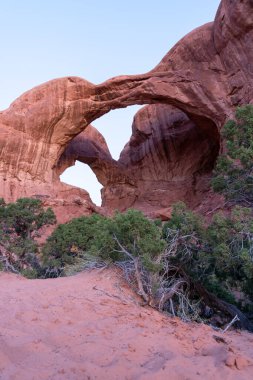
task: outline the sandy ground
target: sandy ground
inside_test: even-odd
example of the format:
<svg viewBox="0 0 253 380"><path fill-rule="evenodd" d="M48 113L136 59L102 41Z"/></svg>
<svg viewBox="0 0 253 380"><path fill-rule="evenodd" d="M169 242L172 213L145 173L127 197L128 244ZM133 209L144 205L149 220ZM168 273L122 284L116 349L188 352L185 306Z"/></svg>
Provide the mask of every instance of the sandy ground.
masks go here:
<svg viewBox="0 0 253 380"><path fill-rule="evenodd" d="M114 272L106 270L102 271L95 270L71 277L45 280L29 280L13 275L0 273L0 379L10 380L63 380L101 379L112 380L150 380L223 379L253 379L253 335L245 332L229 332L225 334L219 333L204 325L186 324L176 319L168 318L149 308L140 306L137 299Z"/></svg>

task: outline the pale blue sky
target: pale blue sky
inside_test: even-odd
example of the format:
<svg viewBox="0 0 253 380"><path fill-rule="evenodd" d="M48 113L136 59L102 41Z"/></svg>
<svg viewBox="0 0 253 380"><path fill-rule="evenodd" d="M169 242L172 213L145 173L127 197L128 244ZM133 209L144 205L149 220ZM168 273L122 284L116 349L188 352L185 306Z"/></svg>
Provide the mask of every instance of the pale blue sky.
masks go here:
<svg viewBox="0 0 253 380"><path fill-rule="evenodd" d="M179 39L196 27L213 20L220 0L105 0L0 0L0 38L1 44L0 79L0 110L7 108L11 102L25 91L36 85L54 78L71 75L80 76L94 83L99 83L116 75L143 73L153 68ZM131 134L131 123L134 114L139 106L113 111L93 123L105 137L113 155L116 159ZM76 168L70 168L62 179L67 182L86 188L91 194L94 200L99 204L99 186L84 165L80 165Z"/></svg>

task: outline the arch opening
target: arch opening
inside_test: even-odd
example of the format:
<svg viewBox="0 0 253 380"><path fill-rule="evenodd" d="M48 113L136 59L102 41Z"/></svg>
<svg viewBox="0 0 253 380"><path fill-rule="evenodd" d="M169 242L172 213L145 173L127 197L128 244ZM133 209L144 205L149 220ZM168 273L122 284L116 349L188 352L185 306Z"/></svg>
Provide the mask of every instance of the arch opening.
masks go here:
<svg viewBox="0 0 253 380"><path fill-rule="evenodd" d="M62 182L86 190L89 194L92 201L96 206L101 206L102 201L101 196L101 192L102 186L97 179L95 174L88 164L85 164L77 160L74 165L64 170L64 172L60 176L61 183Z"/></svg>
<svg viewBox="0 0 253 380"><path fill-rule="evenodd" d="M121 152L130 139L132 132L132 124L135 114L144 106L136 105L125 108L116 109L110 112L95 120L92 124L103 136L105 139L109 150L113 159L118 160Z"/></svg>

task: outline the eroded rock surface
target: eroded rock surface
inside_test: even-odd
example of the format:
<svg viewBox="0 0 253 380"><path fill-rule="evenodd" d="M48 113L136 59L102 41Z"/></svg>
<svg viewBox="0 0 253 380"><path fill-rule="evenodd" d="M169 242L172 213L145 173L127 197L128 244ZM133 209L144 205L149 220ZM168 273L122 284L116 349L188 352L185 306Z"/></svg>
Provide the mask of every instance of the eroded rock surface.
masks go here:
<svg viewBox="0 0 253 380"><path fill-rule="evenodd" d="M131 139L122 152L118 164L117 170L111 171L115 176L107 176L108 180L104 183L103 196L103 205L109 209L115 209L124 210L130 207L141 209L148 214L157 212L180 200L185 200L192 208L196 207L203 197L203 193L209 192L209 177L219 150L219 141L217 131L213 128L213 135L207 134L204 128L200 128L183 112L172 106L158 104L160 105L149 105L141 109L136 115L132 127L133 131Z"/></svg>
<svg viewBox="0 0 253 380"><path fill-rule="evenodd" d="M208 186L204 179L211 170L219 145L219 131L223 124L233 113L236 106L253 102L253 51L252 47L253 33L253 1L222 0L214 22L206 24L190 33L177 43L154 69L143 75L115 77L99 85L95 85L81 78L71 77L56 79L30 90L17 99L8 109L0 113L0 196L10 201L22 196L38 196L49 199L48 202L66 203L84 202L80 214L93 212L94 207L87 193L59 183L59 167L63 168L62 157L72 149L70 164L77 157L91 166L104 186L103 197L103 204L109 209L117 207L121 198L123 208L130 205L151 210L169 207L176 193L194 207L204 200L203 195ZM159 104L172 105L171 114L165 106L147 107L136 117L131 140L123 152L118 163L112 160L104 144L97 144L100 135L94 132L88 143L81 136L76 138L92 121L113 109L135 104ZM172 136L174 114L181 113L183 119L182 126L177 127L178 135ZM149 134L150 125L161 125ZM76 191L80 195L81 201L76 201ZM188 125L185 130L184 123Z"/></svg>

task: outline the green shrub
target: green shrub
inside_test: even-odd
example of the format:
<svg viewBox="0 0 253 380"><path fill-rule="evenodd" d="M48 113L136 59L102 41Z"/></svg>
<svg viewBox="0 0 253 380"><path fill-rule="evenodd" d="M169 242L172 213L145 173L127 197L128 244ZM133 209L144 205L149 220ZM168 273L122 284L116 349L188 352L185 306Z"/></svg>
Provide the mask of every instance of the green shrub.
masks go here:
<svg viewBox="0 0 253 380"><path fill-rule="evenodd" d="M192 280L200 282L204 286L219 297L230 302L236 302L232 294L235 290L245 292L253 302L252 292L253 284L253 226L252 209L236 206L230 216L225 216L221 214L215 214L212 221L207 227L201 219L181 203L174 206L172 214L171 220L164 225L163 231L163 235L166 239L169 247L175 247L172 253L167 259L177 268L181 268Z"/></svg>
<svg viewBox="0 0 253 380"><path fill-rule="evenodd" d="M119 243L129 253L134 257L140 257L145 267L152 269L154 264L155 259L159 256L165 247L165 243L161 238L161 231L154 222L146 218L140 211L134 210L129 210L125 213L116 213L113 219L109 219L103 223L99 222L97 232L91 246L91 252L98 254L103 258L109 257L112 261L126 260L126 255L119 246Z"/></svg>
<svg viewBox="0 0 253 380"><path fill-rule="evenodd" d="M55 223L55 217L53 211L49 208L46 210L43 209L41 201L36 199L25 198L21 198L14 203L5 204L3 201L0 205L0 224L2 232L6 234L10 234L14 233L24 239L31 238L33 232L39 230L43 225Z"/></svg>
<svg viewBox="0 0 253 380"><path fill-rule="evenodd" d="M68 223L58 226L46 243L43 249L43 261L46 268L51 268L53 274L60 273L71 275L88 267L103 263L115 263L122 268L128 281L147 303L161 310L166 310L185 319L191 319L200 320L201 310L200 305L209 305L216 308L218 312L227 308L230 317L234 315L234 309L230 309L225 303L221 305L215 296L224 301L238 305L234 295L235 290L242 292L252 301L252 286L253 270L252 259L253 231L251 210L239 207L235 208L231 216L216 215L208 227L201 217L189 210L180 202L173 207L171 219L162 226L158 223L149 220L143 216L141 212L134 210L130 210L123 214L117 213L111 219L97 215L75 219ZM246 307L250 308L250 304L246 302Z"/></svg>
<svg viewBox="0 0 253 380"><path fill-rule="evenodd" d="M36 242L34 239L38 234L39 230L42 226L55 223L55 215L51 209L43 209L41 201L36 199L22 198L13 203L6 204L2 198L0 201L0 258L4 257L4 261L8 268L19 271L24 267L31 264L31 266L33 261L29 263L31 256L35 257L38 252L38 247ZM8 253L8 263L6 260L6 253ZM2 267L4 266L2 260Z"/></svg>
<svg viewBox="0 0 253 380"><path fill-rule="evenodd" d="M153 222L144 217L141 212L134 210L128 210L125 214L116 213L113 218L106 218L99 215L95 215L75 219L63 225L59 225L53 233L48 239L43 249L43 257L44 263L61 267L71 264L75 264L78 258L87 256L101 259L107 262L113 262L127 259L126 255L121 248L120 245L131 255L135 257L139 256L146 266L153 267L152 260L160 254L165 247L165 243L161 239L161 231Z"/></svg>
<svg viewBox="0 0 253 380"><path fill-rule="evenodd" d="M212 184L214 191L224 194L227 200L236 204L240 204L249 207L253 207L253 104L237 108L235 119L227 122L222 131L222 136L226 142L226 152L218 158L212 181Z"/></svg>
<svg viewBox="0 0 253 380"><path fill-rule="evenodd" d="M47 241L43 248L43 261L45 265L48 265L62 267L66 264L74 264L75 258L79 256L89 248L96 232L97 225L100 220L105 220L102 216L95 214L91 215L93 216L76 218L65 224L62 224L57 227Z"/></svg>
<svg viewBox="0 0 253 380"><path fill-rule="evenodd" d="M208 244L206 238L206 230L202 218L198 215L189 210L183 202L179 202L173 206L172 213L170 221L166 222L163 227L163 236L166 240L168 246L172 251L170 255L167 259L171 262L172 265L184 267L188 275L198 281L202 280L205 275L206 277L206 272L210 265L210 257Z"/></svg>

